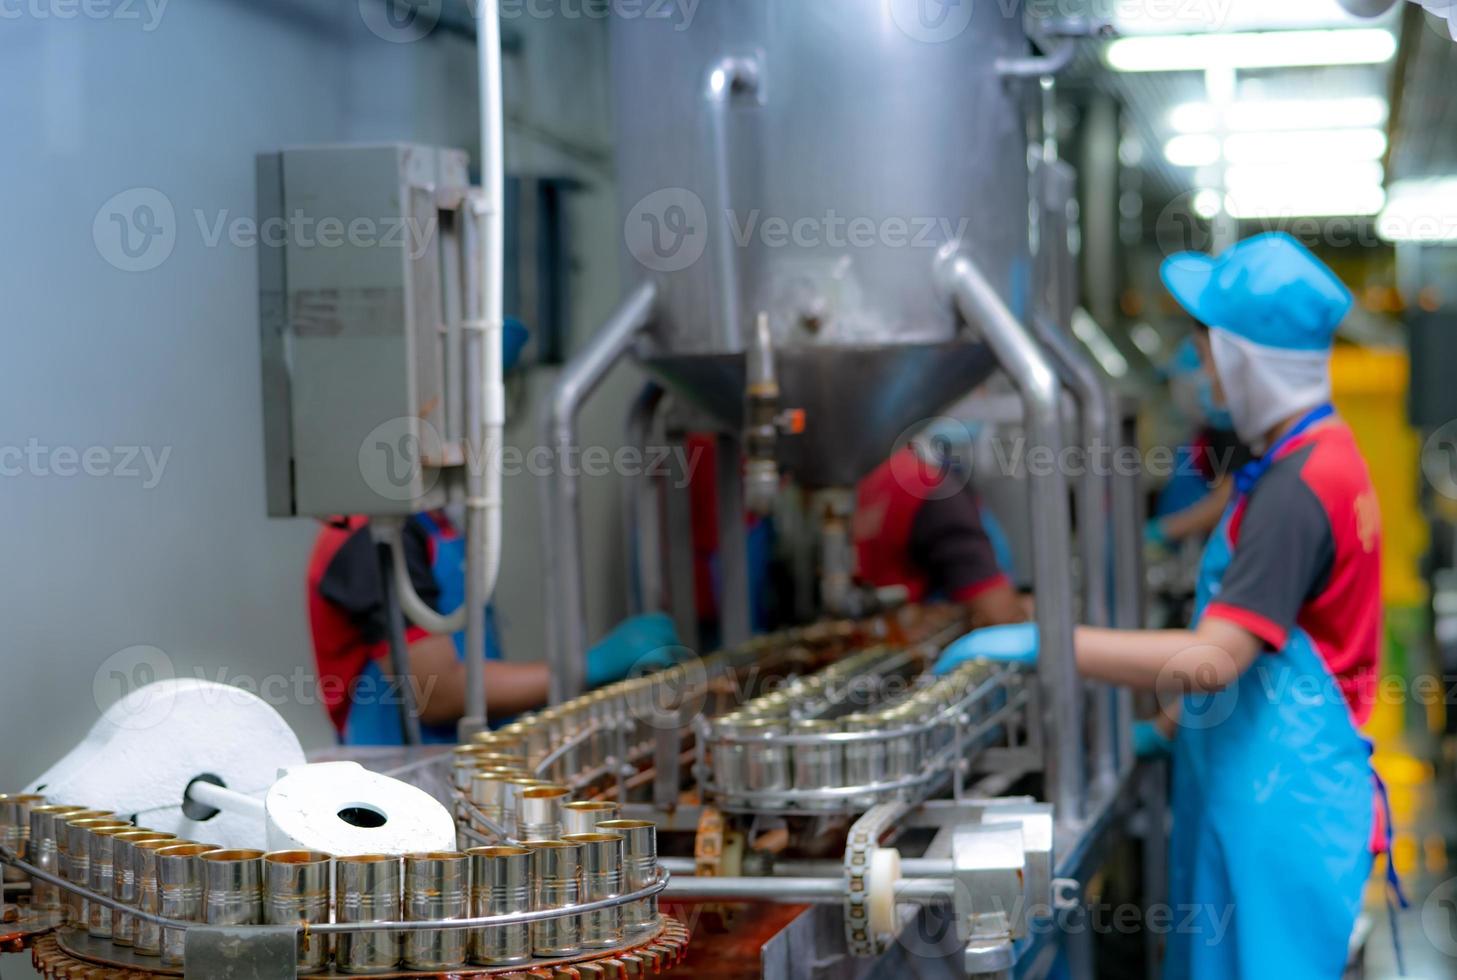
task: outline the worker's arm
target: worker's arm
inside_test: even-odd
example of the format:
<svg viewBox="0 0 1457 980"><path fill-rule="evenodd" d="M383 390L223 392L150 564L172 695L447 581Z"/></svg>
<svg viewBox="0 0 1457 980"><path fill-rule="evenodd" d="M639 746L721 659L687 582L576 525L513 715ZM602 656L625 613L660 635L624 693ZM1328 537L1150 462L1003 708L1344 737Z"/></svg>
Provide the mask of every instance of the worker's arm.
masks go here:
<svg viewBox="0 0 1457 980"><path fill-rule="evenodd" d="M1225 476L1201 499L1188 507L1157 520L1160 536L1167 542L1178 542L1193 536L1207 535L1216 527L1229 503L1232 489L1232 480Z"/></svg>
<svg viewBox="0 0 1457 980"><path fill-rule="evenodd" d="M1022 622L1028 619L1028 609L1022 598L1003 576L999 581L976 594L965 603L970 610L970 617L973 628L1012 623Z"/></svg>
<svg viewBox="0 0 1457 980"><path fill-rule="evenodd" d="M428 724L449 724L463 717L466 707L466 666L459 658L451 636L429 636L409 644L409 658L421 720ZM538 707L547 701L549 690L549 672L546 664L488 661L484 668L484 681L488 694L488 710L494 715L513 715Z"/></svg>
<svg viewBox="0 0 1457 980"><path fill-rule="evenodd" d="M1122 630L1087 627L1078 628L1074 637L1078 671L1090 679L1173 696L1218 691L1235 682L1266 646L1262 640L1240 626L1221 618L1207 617L1193 630Z"/></svg>

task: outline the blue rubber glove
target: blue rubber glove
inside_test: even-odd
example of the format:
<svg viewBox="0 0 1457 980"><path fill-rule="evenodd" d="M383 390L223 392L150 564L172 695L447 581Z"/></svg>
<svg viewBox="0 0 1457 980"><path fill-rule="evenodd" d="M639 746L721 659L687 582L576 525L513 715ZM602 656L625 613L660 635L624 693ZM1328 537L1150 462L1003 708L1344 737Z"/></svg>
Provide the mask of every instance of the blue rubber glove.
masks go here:
<svg viewBox="0 0 1457 980"><path fill-rule="evenodd" d="M1037 624L1025 623L996 626L975 630L952 642L942 653L933 670L936 676L947 674L965 662L977 660L1031 664L1038 660L1039 636Z"/></svg>
<svg viewBox="0 0 1457 980"><path fill-rule="evenodd" d="M673 619L664 613L652 613L627 618L587 652L587 684L591 689L621 680L632 674L670 666L675 662L680 643Z"/></svg>
<svg viewBox="0 0 1457 980"><path fill-rule="evenodd" d="M1173 741L1165 735L1153 720L1135 721L1132 731L1135 754L1140 759L1158 758L1170 755L1173 747Z"/></svg>
<svg viewBox="0 0 1457 980"><path fill-rule="evenodd" d="M1160 519L1153 518L1146 521L1144 537L1145 544L1166 550L1171 550L1171 543Z"/></svg>

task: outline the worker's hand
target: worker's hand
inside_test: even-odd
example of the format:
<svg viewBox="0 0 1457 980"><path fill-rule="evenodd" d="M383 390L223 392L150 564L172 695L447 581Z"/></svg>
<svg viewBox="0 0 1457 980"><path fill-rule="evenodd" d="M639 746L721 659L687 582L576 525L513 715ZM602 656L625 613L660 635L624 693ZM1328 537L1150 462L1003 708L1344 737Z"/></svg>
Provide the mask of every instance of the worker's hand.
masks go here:
<svg viewBox="0 0 1457 980"><path fill-rule="evenodd" d="M1135 721L1132 730L1134 747L1136 756L1141 759L1149 759L1170 756L1173 746L1172 739L1165 734L1156 720Z"/></svg>
<svg viewBox="0 0 1457 980"><path fill-rule="evenodd" d="M939 676L950 672L966 662L980 660L1029 664L1037 662L1040 635L1036 624L1029 622L976 629L952 642L942 653L933 670Z"/></svg>
<svg viewBox="0 0 1457 980"><path fill-rule="evenodd" d="M1162 520L1158 518L1151 518L1146 522L1144 530L1144 537L1146 545L1166 551L1172 550L1172 543L1168 536Z"/></svg>
<svg viewBox="0 0 1457 980"><path fill-rule="evenodd" d="M589 687L595 688L621 680L632 674L667 667L675 663L680 645L674 621L665 613L652 613L627 618L587 653L587 682Z"/></svg>

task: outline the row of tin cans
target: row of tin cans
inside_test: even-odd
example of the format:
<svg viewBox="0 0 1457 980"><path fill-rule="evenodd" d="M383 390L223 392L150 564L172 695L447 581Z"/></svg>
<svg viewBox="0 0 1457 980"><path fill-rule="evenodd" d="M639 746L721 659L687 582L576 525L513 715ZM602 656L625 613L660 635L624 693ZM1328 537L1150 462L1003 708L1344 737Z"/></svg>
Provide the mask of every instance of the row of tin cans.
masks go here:
<svg viewBox="0 0 1457 980"><path fill-rule="evenodd" d="M526 810L552 837L499 846L404 855L333 856L317 852L228 849L137 827L109 812L27 799L24 838L12 832L22 813L6 809L7 846L22 849L32 863L141 911L171 919L220 925L421 922L561 909L642 890L657 879L656 829L650 821L616 820L616 809L572 806L553 793L530 798ZM658 926L657 900L651 898L572 915L507 926L346 932L332 936L300 931L299 972L321 972L332 960L339 971L354 973L449 969L467 964L507 965L613 946L650 933ZM183 963L185 930L168 929L40 882L31 894L34 907L63 912L70 925L173 967Z"/></svg>
<svg viewBox="0 0 1457 980"><path fill-rule="evenodd" d="M798 809L826 811L868 807L895 792L894 784L922 774L929 762L944 754L956 736L958 705L988 676L988 666L969 663L946 677L924 684L881 706L832 718L795 718L795 708L816 697L835 677L799 687L785 699L773 694L715 721L709 747L714 788L726 805L746 805L745 793L785 793ZM839 734L880 735L876 738L785 743L783 736L807 737ZM855 795L815 796L815 791L887 786ZM855 656L851 670L873 669L878 658Z"/></svg>

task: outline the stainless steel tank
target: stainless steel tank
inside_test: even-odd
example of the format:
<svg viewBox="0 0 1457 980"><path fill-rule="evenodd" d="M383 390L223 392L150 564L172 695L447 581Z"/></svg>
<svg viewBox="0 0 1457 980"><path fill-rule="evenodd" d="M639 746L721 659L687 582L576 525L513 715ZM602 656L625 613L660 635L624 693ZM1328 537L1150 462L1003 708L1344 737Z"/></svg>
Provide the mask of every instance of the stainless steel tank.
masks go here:
<svg viewBox="0 0 1457 980"><path fill-rule="evenodd" d="M960 237L1014 313L1025 310L1029 288L1026 102L1031 86L999 78L995 61L1028 53L1020 4L885 0L703 0L691 16L613 18L611 31L618 180L629 284L651 278L660 290L652 329L638 353L652 371L733 427L744 419L746 341L760 312L769 315L782 407L804 409L805 433L778 439L778 457L805 485L851 485L883 459L903 432L978 384L995 364L985 347L960 329L952 306L937 299L931 274L937 246Z"/></svg>

